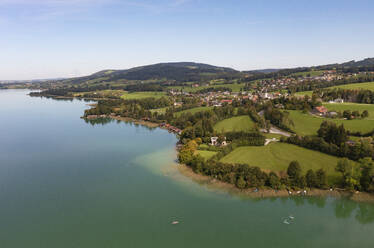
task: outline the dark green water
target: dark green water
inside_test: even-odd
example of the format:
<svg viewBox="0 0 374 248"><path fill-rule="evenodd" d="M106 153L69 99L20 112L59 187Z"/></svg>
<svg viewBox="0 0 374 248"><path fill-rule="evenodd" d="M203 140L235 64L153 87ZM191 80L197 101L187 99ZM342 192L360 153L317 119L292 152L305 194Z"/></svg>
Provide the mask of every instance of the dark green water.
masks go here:
<svg viewBox="0 0 374 248"><path fill-rule="evenodd" d="M310 198L251 200L214 191L195 183L179 174L174 163L176 156L174 150L176 138L164 130L141 127L123 123L112 122L105 125L91 125L79 118L87 106L82 101L60 101L28 97L23 90L2 90L0 94L0 248L79 248L156 247L310 247L374 247L374 205L360 204L345 200ZM284 218L291 214L295 217L288 225L283 223ZM180 220L180 225L170 225L172 220Z"/></svg>

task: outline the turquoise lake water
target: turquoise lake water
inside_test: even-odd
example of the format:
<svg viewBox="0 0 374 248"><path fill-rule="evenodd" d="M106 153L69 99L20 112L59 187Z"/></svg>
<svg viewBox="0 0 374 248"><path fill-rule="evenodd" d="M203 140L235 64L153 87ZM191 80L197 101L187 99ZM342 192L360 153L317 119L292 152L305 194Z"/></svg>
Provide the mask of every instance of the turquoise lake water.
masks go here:
<svg viewBox="0 0 374 248"><path fill-rule="evenodd" d="M298 247L374 247L374 205L329 198L292 198L255 200L217 191L196 183L180 174L175 163L176 155L174 147L177 140L174 135L160 129L153 129L122 122L113 122L93 125L79 118L88 107L84 101L58 101L50 99L29 97L26 90L0 90L0 248L55 248L184 247L256 247ZM175 220L179 221L179 225L170 225ZM284 224L285 219L291 224Z"/></svg>

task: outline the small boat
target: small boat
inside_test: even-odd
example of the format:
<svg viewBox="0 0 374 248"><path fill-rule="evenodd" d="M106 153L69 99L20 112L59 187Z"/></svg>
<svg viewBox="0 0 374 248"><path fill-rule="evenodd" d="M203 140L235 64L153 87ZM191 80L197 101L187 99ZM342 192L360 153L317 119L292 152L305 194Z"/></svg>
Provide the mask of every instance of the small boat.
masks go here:
<svg viewBox="0 0 374 248"><path fill-rule="evenodd" d="M295 217L291 215L290 214L289 219L293 220L294 218Z"/></svg>
<svg viewBox="0 0 374 248"><path fill-rule="evenodd" d="M286 218L283 222L284 224L288 224L289 225L290 224Z"/></svg>
<svg viewBox="0 0 374 248"><path fill-rule="evenodd" d="M170 224L174 225L179 224L179 221L174 221Z"/></svg>

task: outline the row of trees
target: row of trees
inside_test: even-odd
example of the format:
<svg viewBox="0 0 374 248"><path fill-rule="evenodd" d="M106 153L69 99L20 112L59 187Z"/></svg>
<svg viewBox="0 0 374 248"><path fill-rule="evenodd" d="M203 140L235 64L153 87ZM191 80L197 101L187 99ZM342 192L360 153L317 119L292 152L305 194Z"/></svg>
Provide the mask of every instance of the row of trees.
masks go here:
<svg viewBox="0 0 374 248"><path fill-rule="evenodd" d="M310 149L319 151L325 153L336 156L349 158L353 160L358 160L365 157L374 157L374 150L372 146L369 141L363 139L358 142L353 143L347 143L348 139L348 133L345 129L343 125L337 126L335 123L324 121L321 125L318 131L318 136L306 136L302 137L297 135L286 138L282 138L281 141L296 145Z"/></svg>
<svg viewBox="0 0 374 248"><path fill-rule="evenodd" d="M311 91L318 89L326 88L334 86L356 83L358 83L369 82L374 81L374 75L370 74L365 74L354 77L352 76L350 77L345 77L341 79L329 81L317 80L306 80L295 85L290 86L289 89L290 92Z"/></svg>
<svg viewBox="0 0 374 248"><path fill-rule="evenodd" d="M340 98L347 102L352 102L369 104L373 104L374 102L374 91L362 89L342 89L336 88L338 89L321 89L315 90L313 94L317 94L316 95L321 97L324 101L328 101Z"/></svg>
<svg viewBox="0 0 374 248"><path fill-rule="evenodd" d="M372 158L365 158L359 160L357 164L347 159L343 159L339 161L336 167L336 171L340 173L342 177L341 184L343 187L352 190L360 190L370 192L374 192L374 164Z"/></svg>

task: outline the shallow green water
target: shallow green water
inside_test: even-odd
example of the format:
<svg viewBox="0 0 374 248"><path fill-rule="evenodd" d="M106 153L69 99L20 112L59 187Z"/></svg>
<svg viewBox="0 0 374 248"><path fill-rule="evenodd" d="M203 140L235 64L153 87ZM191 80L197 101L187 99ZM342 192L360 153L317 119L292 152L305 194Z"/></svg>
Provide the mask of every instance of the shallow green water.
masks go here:
<svg viewBox="0 0 374 248"><path fill-rule="evenodd" d="M270 199L262 200L245 199L222 192L217 192L195 183L179 174L173 161L176 157L174 150L176 138L164 130L146 128L124 123L111 122L105 125L92 125L79 118L87 106L82 101L61 101L28 97L23 90L2 90L0 94L0 248L70 248L141 247L338 247L374 247L374 205L358 204L350 201L318 198ZM291 214L295 217L288 226L282 222ZM171 225L172 220L179 220L181 224Z"/></svg>

